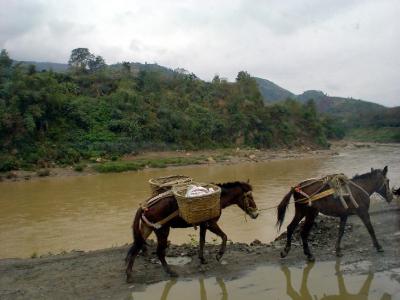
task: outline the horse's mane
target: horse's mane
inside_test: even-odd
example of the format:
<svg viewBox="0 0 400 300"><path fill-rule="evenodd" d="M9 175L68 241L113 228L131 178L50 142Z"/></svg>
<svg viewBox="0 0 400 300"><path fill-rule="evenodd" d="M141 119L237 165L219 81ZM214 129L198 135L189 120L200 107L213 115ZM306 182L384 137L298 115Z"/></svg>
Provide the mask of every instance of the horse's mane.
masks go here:
<svg viewBox="0 0 400 300"><path fill-rule="evenodd" d="M362 175L357 174L352 178L353 180L356 179L368 179L372 178L377 175L377 174L383 172L379 169L371 169L373 170L367 173L361 174Z"/></svg>
<svg viewBox="0 0 400 300"><path fill-rule="evenodd" d="M235 181L236 182L218 183L217 185L222 188L229 188L240 187L244 189L246 191L244 192L252 191L252 187L249 183L245 182Z"/></svg>

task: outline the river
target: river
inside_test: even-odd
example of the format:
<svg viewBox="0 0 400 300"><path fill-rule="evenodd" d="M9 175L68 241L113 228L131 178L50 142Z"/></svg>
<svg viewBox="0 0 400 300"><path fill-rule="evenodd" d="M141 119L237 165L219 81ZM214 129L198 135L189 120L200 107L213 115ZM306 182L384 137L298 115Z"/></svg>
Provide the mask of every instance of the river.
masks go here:
<svg viewBox="0 0 400 300"><path fill-rule="evenodd" d="M146 199L150 192L148 182L150 178L175 174L187 175L204 182L224 182L249 179L254 189L254 197L259 207L268 207L278 203L291 186L304 179L334 173L344 173L349 176L359 173L369 172L370 168L382 168L388 164L391 185L400 186L400 145L375 145L377 146L354 149L345 149L337 155L323 158L291 159L266 162L233 164L229 165L219 164L181 167L162 169L148 169L143 171L114 174L103 174L86 176L45 178L28 181L0 183L0 258L23 257L45 254L49 252L58 253L75 249L90 250L115 246L131 242L131 224L133 215L138 205ZM264 211L256 221L244 217L244 213L237 207L229 207L223 211L220 224L230 240L248 242L257 239L266 242L272 240L276 235L274 210ZM197 237L198 232L191 228L172 230L170 238L173 243L189 242L191 237ZM208 234L208 240L212 241L214 235Z"/></svg>

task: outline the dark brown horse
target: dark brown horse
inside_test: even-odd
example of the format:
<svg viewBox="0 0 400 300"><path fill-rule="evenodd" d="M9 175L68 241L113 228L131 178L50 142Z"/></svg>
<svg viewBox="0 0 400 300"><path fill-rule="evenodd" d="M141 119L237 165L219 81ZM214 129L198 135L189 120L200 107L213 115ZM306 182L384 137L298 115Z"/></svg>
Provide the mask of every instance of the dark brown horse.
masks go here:
<svg viewBox="0 0 400 300"><path fill-rule="evenodd" d="M127 281L130 281L132 276L132 269L136 256L143 247L148 236L154 231L157 238L157 255L165 271L172 276L178 275L171 270L165 259L165 251L167 247L167 239L169 234L170 228L185 228L194 226L188 223L178 216L174 217L158 229L150 226L142 220L143 216L150 222L157 222L165 218L178 210L177 202L173 196L171 196L163 199L150 207L145 212L141 207L137 211L132 225L134 242L128 251L126 259L127 265L126 271L127 277ZM231 205L236 204L252 218L255 219L258 215L257 208L252 195L252 188L250 184L242 182L232 182L218 185L221 189L221 193L220 204L222 209ZM200 230L199 257L201 263L205 263L203 251L205 242L206 231L207 229L222 238L222 243L216 257L219 261L225 252L227 239L226 235L217 224L219 216L215 218L199 224Z"/></svg>
<svg viewBox="0 0 400 300"><path fill-rule="evenodd" d="M285 257L290 252L292 235L299 222L305 217L305 221L300 233L303 244L304 253L310 261L314 261L314 257L309 248L307 239L315 218L319 212L329 216L340 217L340 222L338 238L336 244L336 252L337 256L341 256L340 242L343 235L347 219L349 215L356 214L359 216L366 227L378 252L382 252L383 250L376 238L374 230L371 223L368 211L370 204L370 196L375 192L379 194L389 202L392 200L393 196L389 187L389 181L386 176L388 170L387 165L383 170L377 169L365 174L355 176L350 180L354 183L349 185L351 192L358 206L357 209L348 197L344 197L349 208L345 208L337 198L333 195L327 196L311 203L302 203L298 200L304 199L304 193L310 195L327 190L329 186L322 187L324 183L318 180L307 180L298 184L296 188L292 188L289 193L285 196L279 205L277 211L277 226L280 228L284 220L286 209L292 195L295 201L295 216L287 228L287 240L285 248L281 253L281 257Z"/></svg>

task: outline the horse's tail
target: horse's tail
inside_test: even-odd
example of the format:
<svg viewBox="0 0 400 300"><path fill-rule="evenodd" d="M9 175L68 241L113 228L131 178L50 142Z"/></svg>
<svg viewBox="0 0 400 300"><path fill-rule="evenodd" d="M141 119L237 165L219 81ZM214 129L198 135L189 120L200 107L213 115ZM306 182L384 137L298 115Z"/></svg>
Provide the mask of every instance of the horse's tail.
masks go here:
<svg viewBox="0 0 400 300"><path fill-rule="evenodd" d="M129 249L125 259L125 261L127 264L130 260L135 249L139 249L138 251L142 248L145 242L140 230L140 222L143 211L143 210L140 206L136 212L133 222L132 227L133 243Z"/></svg>
<svg viewBox="0 0 400 300"><path fill-rule="evenodd" d="M139 207L135 215L134 220L132 226L132 231L134 243L137 243L138 245L142 245L145 241L141 233L140 228L140 222L143 211L144 210L140 207Z"/></svg>
<svg viewBox="0 0 400 300"><path fill-rule="evenodd" d="M278 228L279 231L284 221L284 220L287 207L289 203L290 199L294 192L294 188L291 188L289 192L285 195L280 204L278 205L277 210L277 220L276 225Z"/></svg>

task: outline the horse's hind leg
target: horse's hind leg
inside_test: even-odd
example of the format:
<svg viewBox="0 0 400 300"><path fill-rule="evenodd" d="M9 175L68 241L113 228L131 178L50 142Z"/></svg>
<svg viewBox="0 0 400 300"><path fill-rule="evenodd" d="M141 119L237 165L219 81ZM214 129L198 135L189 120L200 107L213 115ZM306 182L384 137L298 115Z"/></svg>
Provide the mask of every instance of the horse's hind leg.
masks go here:
<svg viewBox="0 0 400 300"><path fill-rule="evenodd" d="M293 236L294 231L301 220L304 216L303 212L299 209L296 208L295 217L294 215L293 219L287 228L287 239L285 247L281 252L280 254L282 258L286 257L288 254L291 248L292 234Z"/></svg>
<svg viewBox="0 0 400 300"><path fill-rule="evenodd" d="M345 230L345 226L347 221L348 216L346 215L344 215L340 217L340 221L338 237L336 245L336 255L337 257L341 257L342 255L340 246L341 240L343 236Z"/></svg>
<svg viewBox="0 0 400 300"><path fill-rule="evenodd" d="M375 232L371 223L369 214L367 211L357 210L357 213L366 227L370 235L374 245L378 252L383 252L383 248L382 247L377 240L375 233Z"/></svg>
<svg viewBox="0 0 400 300"><path fill-rule="evenodd" d="M308 259L308 261L312 262L316 260L315 259L309 248L308 243L308 237L311 229L314 223L314 221L317 215L318 215L318 211L317 210L313 208L309 208L307 213L306 216L305 221L300 233L302 239L303 245L303 250Z"/></svg>
<svg viewBox="0 0 400 300"><path fill-rule="evenodd" d="M173 277L177 277L178 276L176 272L172 271L165 259L166 253L166 249L168 245L168 240L167 240L169 233L170 227L166 226L160 229L156 230L155 233L157 237L157 255L161 263L163 268L166 273Z"/></svg>
<svg viewBox="0 0 400 300"><path fill-rule="evenodd" d="M219 261L222 257L225 251L226 247L227 240L227 236L221 229L216 222L210 222L208 228L209 230L220 237L221 237L222 241L220 248L216 256L216 259Z"/></svg>
<svg viewBox="0 0 400 300"><path fill-rule="evenodd" d="M141 222L141 227L140 229L144 240L146 241L149 236L153 231L153 228L150 227L142 223ZM148 252L147 244L145 243L144 243L141 250L142 250L141 252L143 256L147 256Z"/></svg>
<svg viewBox="0 0 400 300"><path fill-rule="evenodd" d="M127 278L127 282L131 282L132 278L132 270L135 259L138 254L140 250L143 245L143 244L140 240L139 242L135 241L129 250L126 259L127 265L126 272Z"/></svg>

